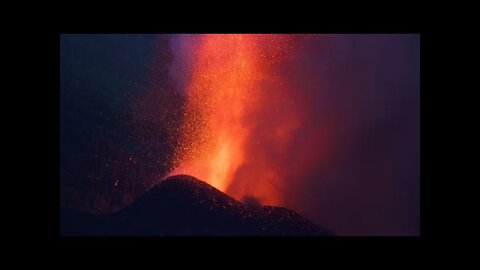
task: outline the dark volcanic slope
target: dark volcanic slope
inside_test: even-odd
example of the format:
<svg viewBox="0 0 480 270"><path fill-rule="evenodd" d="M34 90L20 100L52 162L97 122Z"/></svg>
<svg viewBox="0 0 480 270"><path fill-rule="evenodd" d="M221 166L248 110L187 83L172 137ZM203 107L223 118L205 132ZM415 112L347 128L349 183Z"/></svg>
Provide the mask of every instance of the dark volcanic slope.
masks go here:
<svg viewBox="0 0 480 270"><path fill-rule="evenodd" d="M280 236L313 235L326 236L332 234L326 230L313 224L296 213L285 208L268 206L250 206L237 201L209 185L190 176L180 175L170 177L164 180L139 199L124 209L106 216L96 216L78 212L70 209L61 209L61 235L107 235L146 236L175 236L179 235L188 236L204 235L208 236L227 235L231 236L246 235L271 235Z"/></svg>

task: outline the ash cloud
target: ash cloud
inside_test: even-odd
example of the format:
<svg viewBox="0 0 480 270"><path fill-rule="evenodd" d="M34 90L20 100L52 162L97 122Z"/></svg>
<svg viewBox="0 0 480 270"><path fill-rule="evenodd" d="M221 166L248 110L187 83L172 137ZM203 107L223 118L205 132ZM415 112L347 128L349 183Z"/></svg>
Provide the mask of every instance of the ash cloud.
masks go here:
<svg viewBox="0 0 480 270"><path fill-rule="evenodd" d="M293 99L301 103L303 108L301 126L290 136L285 156L279 157L278 169L283 171L287 179L284 184L286 205L331 228L342 235L419 235L420 184L419 167L420 114L419 35L322 35L308 40L293 60L284 69L285 77L292 78L290 85ZM303 165L308 160L308 166Z"/></svg>

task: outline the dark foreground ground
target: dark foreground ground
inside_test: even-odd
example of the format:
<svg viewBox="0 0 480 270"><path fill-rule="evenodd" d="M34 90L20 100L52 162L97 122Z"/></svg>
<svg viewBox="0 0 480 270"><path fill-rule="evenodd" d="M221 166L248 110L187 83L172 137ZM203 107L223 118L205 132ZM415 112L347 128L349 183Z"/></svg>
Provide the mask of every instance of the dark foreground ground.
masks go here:
<svg viewBox="0 0 480 270"><path fill-rule="evenodd" d="M114 236L240 236L244 235L263 236L332 236L331 232L312 223L298 214L288 209L281 207L253 205L241 203L209 185L193 177L184 175L180 175L167 178L129 206L108 215L97 216L70 209L61 209L61 236L87 236L91 235Z"/></svg>

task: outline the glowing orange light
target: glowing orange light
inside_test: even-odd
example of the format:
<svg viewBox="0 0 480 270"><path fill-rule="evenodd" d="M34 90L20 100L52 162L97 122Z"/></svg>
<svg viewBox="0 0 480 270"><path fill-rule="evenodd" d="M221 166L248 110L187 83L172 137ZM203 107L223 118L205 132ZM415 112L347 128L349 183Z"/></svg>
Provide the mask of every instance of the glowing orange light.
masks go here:
<svg viewBox="0 0 480 270"><path fill-rule="evenodd" d="M250 35L237 34L233 35L203 35L199 41L199 45L195 51L191 77L187 85L187 104L184 122L182 128L182 143L176 156L177 168L170 174L189 174L207 182L222 191L227 192L238 170L253 153L249 153L246 144L251 135L252 123L256 117L262 117L262 111L268 109L267 97L263 94L264 88L262 84L266 81L282 81L273 74L274 67L289 53L289 37L281 35ZM249 175L255 174L259 181L268 181L280 176L274 171L265 166ZM275 204L280 200L272 192L267 182L257 188L268 202ZM290 129L295 128L295 124L289 123L286 127L276 130L274 136L281 143L288 134ZM247 194L248 190L240 191L229 194L238 198Z"/></svg>

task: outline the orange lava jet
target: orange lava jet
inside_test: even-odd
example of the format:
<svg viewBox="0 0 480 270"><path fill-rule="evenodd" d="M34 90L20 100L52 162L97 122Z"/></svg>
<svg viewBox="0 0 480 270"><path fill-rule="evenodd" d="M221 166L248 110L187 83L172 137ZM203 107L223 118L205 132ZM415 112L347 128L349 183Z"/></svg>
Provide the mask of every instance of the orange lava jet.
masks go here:
<svg viewBox="0 0 480 270"><path fill-rule="evenodd" d="M273 140L281 151L282 144L298 126L299 114L294 111L284 81L277 72L279 66L293 53L298 35L209 34L199 36L195 47L191 53L193 58L189 69L190 75L186 83L187 104L185 108L184 120L181 130L181 142L176 152L175 168L170 174L188 174L205 181L220 190L238 199L248 196L254 196L263 203L281 204L281 190L276 183L280 183L282 175L271 166L271 162L260 160L252 143L262 148L262 140ZM260 118L265 122L267 116L274 114L280 107L289 111L281 121L273 121L268 136L255 137L252 131ZM235 182L246 181L248 177L249 185L231 185ZM256 166L243 166L254 161Z"/></svg>

